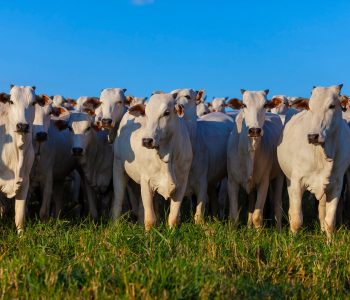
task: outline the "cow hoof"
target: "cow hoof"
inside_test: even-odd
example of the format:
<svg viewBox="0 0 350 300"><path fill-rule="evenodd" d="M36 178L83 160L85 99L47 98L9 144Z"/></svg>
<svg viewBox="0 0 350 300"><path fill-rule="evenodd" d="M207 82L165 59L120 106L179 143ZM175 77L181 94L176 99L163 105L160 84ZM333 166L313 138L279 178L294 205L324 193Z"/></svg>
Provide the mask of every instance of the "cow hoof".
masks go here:
<svg viewBox="0 0 350 300"><path fill-rule="evenodd" d="M194 218L195 224L198 225L203 223L203 217L201 215L197 215L197 213Z"/></svg>

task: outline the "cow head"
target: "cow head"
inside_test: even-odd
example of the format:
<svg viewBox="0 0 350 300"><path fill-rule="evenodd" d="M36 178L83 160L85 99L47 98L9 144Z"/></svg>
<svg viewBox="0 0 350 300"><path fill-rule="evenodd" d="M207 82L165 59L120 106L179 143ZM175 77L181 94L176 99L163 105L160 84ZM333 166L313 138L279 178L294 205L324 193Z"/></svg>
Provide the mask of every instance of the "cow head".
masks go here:
<svg viewBox="0 0 350 300"><path fill-rule="evenodd" d="M42 106L38 105L35 105L35 116L33 124L33 136L37 142L42 142L47 141L49 125L50 127L51 115L57 118L66 116L69 112L63 107L54 107L53 102L48 96L44 95L39 95L41 96L37 96L37 99L41 99Z"/></svg>
<svg viewBox="0 0 350 300"><path fill-rule="evenodd" d="M208 104L210 112L220 112L225 113L226 101L229 98L227 97L221 98L213 97L213 98L212 102Z"/></svg>
<svg viewBox="0 0 350 300"><path fill-rule="evenodd" d="M101 91L100 99L101 105L98 111L98 117L101 122L103 128L110 129L114 127L121 119L125 111L125 107L126 99L125 95L126 89L116 88L108 88Z"/></svg>
<svg viewBox="0 0 350 300"><path fill-rule="evenodd" d="M184 107L185 113L184 117L186 120L197 119L196 105L200 102L201 102L204 97L205 91L203 90L195 91L192 89L179 89L172 91L171 94L176 94L176 103Z"/></svg>
<svg viewBox="0 0 350 300"><path fill-rule="evenodd" d="M248 136L252 138L258 138L263 136L263 127L265 120L265 115L267 110L275 107L279 105L281 101L280 99L276 98L270 101L267 101L266 97L269 91L270 90L258 91L251 91L241 90L243 97L243 101L239 100L235 98L229 100L227 104L234 109L240 109L242 110L245 123L248 129Z"/></svg>
<svg viewBox="0 0 350 300"><path fill-rule="evenodd" d="M69 130L71 134L72 147L71 151L73 156L81 157L85 155L86 151L92 140L94 117L88 113L82 112L72 112L70 115L69 120L67 125Z"/></svg>
<svg viewBox="0 0 350 300"><path fill-rule="evenodd" d="M45 105L42 98L38 98L35 94L35 87L25 86L15 86L11 85L10 94L0 93L0 101L6 105L8 105L8 113L10 122L7 125L11 132L15 132L19 134L25 134L30 132L31 128L34 118L34 104Z"/></svg>
<svg viewBox="0 0 350 300"><path fill-rule="evenodd" d="M146 107L145 108L144 115L146 119L146 124L141 142L143 146L149 149L158 149L163 145L170 141L175 131L178 130L178 118L184 116L184 110L183 106L175 101L177 94L158 94L152 95ZM138 108L135 105L131 113L135 112Z"/></svg>
<svg viewBox="0 0 350 300"><path fill-rule="evenodd" d="M328 137L326 136L331 136L339 123L342 122L342 108L346 109L349 99L341 99L340 92L343 85L339 85L328 87L314 87L309 102L309 106L310 126L307 137L310 144L319 145L323 145Z"/></svg>
<svg viewBox="0 0 350 300"><path fill-rule="evenodd" d="M199 101L201 102L197 103L197 109L196 107L197 116L200 117L209 113L210 112L208 106L209 105L205 102L203 101Z"/></svg>

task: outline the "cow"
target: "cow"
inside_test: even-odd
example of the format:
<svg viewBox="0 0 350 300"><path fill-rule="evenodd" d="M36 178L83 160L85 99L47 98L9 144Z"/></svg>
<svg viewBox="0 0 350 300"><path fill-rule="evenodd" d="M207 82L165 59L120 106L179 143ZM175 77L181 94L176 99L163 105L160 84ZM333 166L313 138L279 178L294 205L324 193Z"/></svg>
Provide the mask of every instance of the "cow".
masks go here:
<svg viewBox="0 0 350 300"><path fill-rule="evenodd" d="M90 98L85 103L86 111L79 112L74 110L70 113L69 118L66 122L65 127L69 129L70 133L71 156L75 158L77 162L77 167L80 173L85 197L88 203L90 213L93 219L97 220L99 216L97 200L108 197L108 189L112 181L112 169L113 151L112 146L107 140L108 131L102 131L100 126L96 126L94 112L102 103L97 101L95 98Z"/></svg>
<svg viewBox="0 0 350 300"><path fill-rule="evenodd" d="M287 186L289 197L289 212L290 228L292 233L297 233L303 223L302 206L302 195L306 189L314 194L319 203L319 218L322 231L326 232L328 238L330 238L335 229L336 211L342 188L344 174L350 165L350 129L342 118L342 108L346 108L349 100L341 101L340 94L342 85L326 87L314 87L308 105L309 109L294 116L286 126L277 150L279 164L287 178Z"/></svg>
<svg viewBox="0 0 350 300"><path fill-rule="evenodd" d="M42 220L47 220L51 213L52 199L54 199L55 213L56 218L61 213L63 204L62 197L62 187L66 178L77 166L76 162L70 155L71 148L68 130L62 131L62 124L69 116L69 111L62 106L56 107L51 99L46 98L46 106L36 106L35 111L35 117L33 125L33 143L35 151L35 161L31 173L31 189L39 186L41 191L42 199L40 211L39 215ZM41 97L45 98L45 94Z"/></svg>
<svg viewBox="0 0 350 300"><path fill-rule="evenodd" d="M198 101L197 104L196 112L198 117L201 117L209 113L210 113L208 105L209 104L203 101Z"/></svg>
<svg viewBox="0 0 350 300"><path fill-rule="evenodd" d="M183 106L175 102L177 94L155 94L151 96L146 106L139 104L130 108L122 119L114 145L113 181L114 191L114 198L112 203L111 212L112 219L115 221L120 217L127 183L129 178L141 186L141 196L144 209L144 224L147 232L156 223L156 217L153 204L153 197L156 192L164 198L170 200L170 211L167 224L172 228L178 226L180 219L180 206L185 193L188 176L193 156L189 133L183 118L185 113Z"/></svg>
<svg viewBox="0 0 350 300"><path fill-rule="evenodd" d="M268 90L260 91L247 91L242 89L243 101L234 98L229 101L228 105L235 109L241 109L241 124L237 123L230 135L227 148L228 187L229 201L229 218L236 223L238 222L238 195L240 186L247 192L249 199L249 204L248 225L257 228L263 227L263 211L270 182L275 179L274 197L275 217L278 228L281 228L283 175L278 165L276 151L280 135L282 131L282 123L279 117L272 114L267 114L266 109L272 109L280 104L280 100L276 98L272 101L267 101ZM255 198L254 189L257 193L257 198Z"/></svg>
<svg viewBox="0 0 350 300"><path fill-rule="evenodd" d="M183 105L185 109L185 113L184 118L190 134L193 153L193 159L189 177L186 195L188 196L195 195L197 199L196 212L194 217L196 225L203 222L205 210L208 203L211 207L212 214L216 215L220 209L217 199L216 191L216 187L219 182L226 177L227 173L226 158L227 140L234 123L232 118L220 112L211 113L197 119L196 108L196 102L203 97L205 90L196 91L189 89L179 89L172 92L177 94L177 103Z"/></svg>
<svg viewBox="0 0 350 300"><path fill-rule="evenodd" d="M35 87L25 86L10 86L10 94L0 93L0 150L1 155L0 168L0 190L6 197L15 199L15 222L18 233L23 232L25 221L25 216L26 200L29 187L29 177L34 159L34 151L32 143L32 131L36 104L43 105L45 100L40 97L35 95Z"/></svg>
<svg viewBox="0 0 350 300"><path fill-rule="evenodd" d="M228 97L221 98L213 97L212 102L210 103L208 103L208 105L210 112L220 112L225 113L226 102L228 99Z"/></svg>

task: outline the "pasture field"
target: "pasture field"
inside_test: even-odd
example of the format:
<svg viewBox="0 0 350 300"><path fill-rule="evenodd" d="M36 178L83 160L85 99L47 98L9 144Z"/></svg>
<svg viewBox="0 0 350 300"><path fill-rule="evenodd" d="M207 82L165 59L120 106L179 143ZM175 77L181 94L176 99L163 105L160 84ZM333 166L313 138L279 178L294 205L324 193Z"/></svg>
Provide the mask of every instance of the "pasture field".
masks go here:
<svg viewBox="0 0 350 300"><path fill-rule="evenodd" d="M89 221L72 222L55 220L47 223L36 221L29 222L22 237L17 236L15 229L8 224L0 226L0 290L2 299L24 298L47 299L193 299L240 299L329 298L350 298L350 235L348 229L340 228L336 233L332 242L327 244L325 235L320 232L316 225L306 228L296 237L291 236L286 226L280 233L275 228L265 228L258 231L241 225L237 230L228 224L213 220L197 226L190 222L185 222L176 230L169 229L163 224L147 233L141 225L124 220L116 224L95 224Z"/></svg>

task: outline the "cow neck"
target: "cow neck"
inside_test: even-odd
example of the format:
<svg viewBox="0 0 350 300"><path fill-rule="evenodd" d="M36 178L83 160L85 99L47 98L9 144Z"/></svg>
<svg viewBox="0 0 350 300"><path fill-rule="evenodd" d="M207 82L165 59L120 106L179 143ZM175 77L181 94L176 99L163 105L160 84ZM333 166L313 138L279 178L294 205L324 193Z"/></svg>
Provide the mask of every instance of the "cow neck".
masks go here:
<svg viewBox="0 0 350 300"><path fill-rule="evenodd" d="M186 126L188 131L192 147L194 153L195 151L196 142L197 132L197 124L198 118L195 111L195 113L188 116L186 116L186 112L184 117Z"/></svg>
<svg viewBox="0 0 350 300"><path fill-rule="evenodd" d="M113 127L110 129L108 129L108 134L107 138L109 143L112 144L114 143L115 139L116 138L120 123L124 115L128 110L125 106L124 106L120 113L118 115L115 122L114 123Z"/></svg>
<svg viewBox="0 0 350 300"><path fill-rule="evenodd" d="M242 125L242 130L239 136L239 147L238 145L239 153L239 159L241 166L242 171L245 170L246 174L245 178L247 178L247 182L246 189L248 193L254 188L254 177L255 169L254 171L255 161L256 157L259 157L259 154L262 142L263 137L257 138L252 138L248 137L248 128L244 121Z"/></svg>

